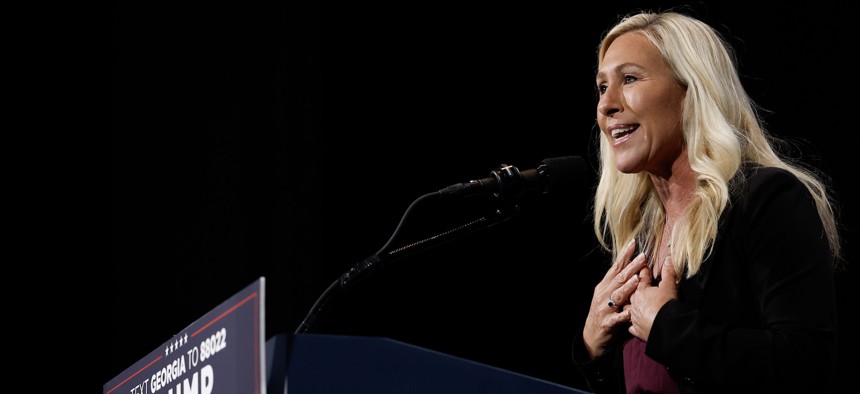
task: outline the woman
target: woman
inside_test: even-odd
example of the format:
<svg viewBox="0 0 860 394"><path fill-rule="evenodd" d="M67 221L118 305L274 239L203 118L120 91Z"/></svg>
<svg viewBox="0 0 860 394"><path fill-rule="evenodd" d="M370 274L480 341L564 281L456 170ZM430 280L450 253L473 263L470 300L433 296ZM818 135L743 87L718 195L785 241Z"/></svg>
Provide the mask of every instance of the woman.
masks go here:
<svg viewBox="0 0 860 394"><path fill-rule="evenodd" d="M593 392L788 392L820 389L830 383L836 360L836 305L832 269L840 257L840 242L829 194L819 174L779 154L770 135L764 130L753 105L742 86L729 48L713 29L699 20L674 12L642 13L625 17L604 36L598 52L597 88L599 93L597 119L600 130L600 178L594 201L595 231L603 247L612 252L614 263L596 288L585 323L573 343L573 358Z"/></svg>

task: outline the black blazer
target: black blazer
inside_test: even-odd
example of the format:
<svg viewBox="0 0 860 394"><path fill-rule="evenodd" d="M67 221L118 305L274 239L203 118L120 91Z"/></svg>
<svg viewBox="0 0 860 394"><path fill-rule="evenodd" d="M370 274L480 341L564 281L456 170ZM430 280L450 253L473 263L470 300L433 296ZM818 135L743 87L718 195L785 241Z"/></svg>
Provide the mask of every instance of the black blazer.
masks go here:
<svg viewBox="0 0 860 394"><path fill-rule="evenodd" d="M696 275L680 281L678 298L667 303L657 314L646 347L646 355L665 366L683 393L737 392L818 392L831 384L836 362L836 337L837 323L832 254L813 200L808 191L796 177L784 170L772 168L752 168L722 218L712 253ZM617 345L596 360L590 360L583 344L580 330L573 342L573 358L594 393L624 393L622 351Z"/></svg>

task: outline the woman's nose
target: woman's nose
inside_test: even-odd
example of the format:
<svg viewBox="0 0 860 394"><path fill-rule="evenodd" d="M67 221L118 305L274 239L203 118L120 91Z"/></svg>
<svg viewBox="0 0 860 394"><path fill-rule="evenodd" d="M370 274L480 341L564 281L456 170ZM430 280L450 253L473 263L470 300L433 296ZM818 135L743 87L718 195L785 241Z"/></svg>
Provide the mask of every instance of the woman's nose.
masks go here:
<svg viewBox="0 0 860 394"><path fill-rule="evenodd" d="M598 104L598 112L604 116L611 117L616 113L621 111L622 107L621 102L620 95L617 89L607 88L600 97Z"/></svg>

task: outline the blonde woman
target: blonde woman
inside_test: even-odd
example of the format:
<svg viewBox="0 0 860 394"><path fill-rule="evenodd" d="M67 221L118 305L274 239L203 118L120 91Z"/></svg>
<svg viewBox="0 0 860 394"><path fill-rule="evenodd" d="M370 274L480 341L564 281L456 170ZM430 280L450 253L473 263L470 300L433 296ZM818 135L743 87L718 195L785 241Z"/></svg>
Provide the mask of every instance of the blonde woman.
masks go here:
<svg viewBox="0 0 860 394"><path fill-rule="evenodd" d="M600 177L594 201L594 229L602 245L613 254L613 263L602 281L597 284L585 323L573 343L573 359L595 393L815 392L830 383L836 360L836 308L833 268L840 258L840 242L829 192L819 173L780 154L774 138L765 131L753 105L741 84L731 50L714 29L692 17L677 12L644 12L627 16L605 34L599 48L596 81L598 93L597 120L600 130Z"/></svg>

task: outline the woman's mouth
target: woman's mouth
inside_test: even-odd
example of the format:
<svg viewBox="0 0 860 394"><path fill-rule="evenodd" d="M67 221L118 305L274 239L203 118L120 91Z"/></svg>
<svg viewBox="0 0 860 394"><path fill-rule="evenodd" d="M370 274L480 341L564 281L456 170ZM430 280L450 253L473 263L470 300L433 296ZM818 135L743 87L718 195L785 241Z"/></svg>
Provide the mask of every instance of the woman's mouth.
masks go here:
<svg viewBox="0 0 860 394"><path fill-rule="evenodd" d="M639 126L627 126L623 127L615 128L611 130L611 137L617 140L622 138L634 132Z"/></svg>

